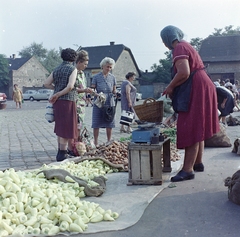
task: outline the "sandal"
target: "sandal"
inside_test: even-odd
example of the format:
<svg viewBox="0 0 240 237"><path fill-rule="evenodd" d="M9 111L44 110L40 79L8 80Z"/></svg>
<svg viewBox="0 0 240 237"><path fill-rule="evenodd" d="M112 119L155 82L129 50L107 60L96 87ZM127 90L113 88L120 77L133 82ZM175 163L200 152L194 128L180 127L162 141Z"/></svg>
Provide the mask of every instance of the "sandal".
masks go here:
<svg viewBox="0 0 240 237"><path fill-rule="evenodd" d="M180 171L179 171L177 175L171 178L172 183L173 182L177 182L181 181L194 179L195 175L193 172L186 172L182 170Z"/></svg>

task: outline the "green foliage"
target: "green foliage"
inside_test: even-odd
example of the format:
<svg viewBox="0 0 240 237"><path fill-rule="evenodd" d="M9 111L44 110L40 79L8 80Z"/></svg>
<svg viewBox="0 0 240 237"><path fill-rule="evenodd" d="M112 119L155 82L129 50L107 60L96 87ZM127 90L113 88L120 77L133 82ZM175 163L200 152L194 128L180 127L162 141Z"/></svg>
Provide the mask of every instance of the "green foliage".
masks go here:
<svg viewBox="0 0 240 237"><path fill-rule="evenodd" d="M9 84L10 77L9 76L9 66L8 61L5 56L6 55L0 54L0 87L3 87Z"/></svg>
<svg viewBox="0 0 240 237"><path fill-rule="evenodd" d="M23 58L28 58L34 56L41 62L43 62L47 55L47 49L43 48L43 44L41 43L42 44L38 44L34 42L30 45L31 46L25 47L19 52L19 55Z"/></svg>
<svg viewBox="0 0 240 237"><path fill-rule="evenodd" d="M196 37L197 38L193 38L190 40L190 44L198 51L199 51L203 40L202 38Z"/></svg>
<svg viewBox="0 0 240 237"><path fill-rule="evenodd" d="M125 137L122 137L118 140L121 142L131 141L132 137L132 135L128 137L123 138Z"/></svg>
<svg viewBox="0 0 240 237"><path fill-rule="evenodd" d="M172 143L176 143L176 128L164 128L163 130L162 128L162 133L166 136L170 138L170 140Z"/></svg>
<svg viewBox="0 0 240 237"><path fill-rule="evenodd" d="M159 61L159 65L155 64L151 67L151 71L152 69L156 74L156 76L154 78L154 82L156 82L169 83L171 79L171 72L170 70L172 65L171 58L171 52L169 51L167 52L165 52L166 58L167 59L160 59Z"/></svg>
<svg viewBox="0 0 240 237"><path fill-rule="evenodd" d="M58 51L54 49L49 50L47 53L46 57L42 63L45 68L50 72L52 72L54 68L56 68L62 61L60 53L61 55L61 49L60 47L59 51Z"/></svg>
<svg viewBox="0 0 240 237"><path fill-rule="evenodd" d="M62 48L59 48L59 50L55 50L55 49L48 50L45 48L44 48L42 43L40 44L33 42L30 46L26 47L23 48L19 53L19 55L23 58L28 58L34 56L38 59L49 72L52 72L55 67L59 65L62 62L61 55L60 51L61 53Z"/></svg>
<svg viewBox="0 0 240 237"><path fill-rule="evenodd" d="M235 30L233 27L233 25L229 25L229 26L224 27L224 29L221 28L217 29L219 28L214 28L215 32L214 32L208 36L219 36L234 35L238 34L239 36L240 32L240 28L238 25L238 28L237 26Z"/></svg>

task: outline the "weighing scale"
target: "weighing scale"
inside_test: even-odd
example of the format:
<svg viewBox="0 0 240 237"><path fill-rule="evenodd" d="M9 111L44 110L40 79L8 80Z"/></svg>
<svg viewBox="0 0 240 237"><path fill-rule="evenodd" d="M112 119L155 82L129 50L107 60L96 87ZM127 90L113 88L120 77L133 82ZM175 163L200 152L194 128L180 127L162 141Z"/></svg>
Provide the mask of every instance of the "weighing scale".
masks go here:
<svg viewBox="0 0 240 237"><path fill-rule="evenodd" d="M138 125L138 129L133 131L132 132L132 142L137 143L141 143L158 144L159 142L160 128L155 126L157 125L154 123L146 123L144 124Z"/></svg>

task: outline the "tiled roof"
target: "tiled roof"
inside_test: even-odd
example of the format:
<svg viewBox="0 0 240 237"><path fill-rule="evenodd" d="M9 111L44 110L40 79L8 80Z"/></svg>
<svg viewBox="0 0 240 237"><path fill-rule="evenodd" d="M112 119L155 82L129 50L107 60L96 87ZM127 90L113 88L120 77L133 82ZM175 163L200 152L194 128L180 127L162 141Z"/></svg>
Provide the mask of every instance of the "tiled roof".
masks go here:
<svg viewBox="0 0 240 237"><path fill-rule="evenodd" d="M9 65L9 70L17 70L29 60L31 58L7 58Z"/></svg>
<svg viewBox="0 0 240 237"><path fill-rule="evenodd" d="M201 57L204 62L213 62L240 61L240 35L231 35L227 36L210 36L204 40L203 40L199 53Z"/></svg>
<svg viewBox="0 0 240 237"><path fill-rule="evenodd" d="M128 51L129 52L136 67L139 70L133 55L130 49L122 44L111 44L110 42L110 45L100 46L82 47L77 50L85 50L88 52L90 60L89 61L88 68L92 69L95 68L100 68L100 65L99 65L103 58L108 57L110 57L116 61L114 62L116 62L123 51L124 50Z"/></svg>

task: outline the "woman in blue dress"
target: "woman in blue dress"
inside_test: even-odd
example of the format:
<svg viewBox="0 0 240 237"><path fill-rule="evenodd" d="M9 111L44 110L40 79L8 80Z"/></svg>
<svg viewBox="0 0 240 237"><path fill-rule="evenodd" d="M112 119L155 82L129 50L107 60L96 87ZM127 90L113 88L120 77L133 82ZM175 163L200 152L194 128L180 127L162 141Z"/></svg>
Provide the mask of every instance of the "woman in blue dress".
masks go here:
<svg viewBox="0 0 240 237"><path fill-rule="evenodd" d="M123 81L121 87L121 108L122 112L123 110L127 111L134 112L134 110L133 108L135 104L136 98L136 94L137 90L136 87L134 87L132 83L135 79L136 74L134 72L130 72L125 76L126 78L127 79ZM131 133L132 131L130 126L127 126L127 130L125 129L123 124L122 123L120 130L120 132Z"/></svg>
<svg viewBox="0 0 240 237"><path fill-rule="evenodd" d="M106 57L101 61L100 66L103 70L97 74L93 76L91 88L95 89L98 95L101 92L105 94L106 98L105 106L106 105L115 106L115 103L114 94L116 94L116 78L110 72L114 67L115 66L115 62L112 58ZM92 124L94 139L94 145L98 145L99 128L106 128L107 142L110 142L112 134L112 130L115 126L115 120L111 121L107 121L103 115L103 110L94 104L92 114Z"/></svg>

